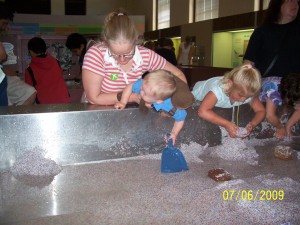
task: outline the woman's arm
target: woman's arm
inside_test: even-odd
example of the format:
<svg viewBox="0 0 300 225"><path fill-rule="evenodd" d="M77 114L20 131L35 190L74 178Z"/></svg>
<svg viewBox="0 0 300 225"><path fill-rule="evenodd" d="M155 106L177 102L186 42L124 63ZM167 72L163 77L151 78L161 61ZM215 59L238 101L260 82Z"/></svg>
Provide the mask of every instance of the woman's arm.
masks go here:
<svg viewBox="0 0 300 225"><path fill-rule="evenodd" d="M187 83L187 81L185 76L181 70L177 67L167 61L165 67L163 69L170 71L170 72L179 78L186 83Z"/></svg>
<svg viewBox="0 0 300 225"><path fill-rule="evenodd" d="M232 122L219 115L213 111L213 109L217 102L217 98L214 93L210 91L205 97L199 107L198 112L199 117L204 119L210 122L223 127L226 129L231 137L237 137L236 134L238 127Z"/></svg>
<svg viewBox="0 0 300 225"><path fill-rule="evenodd" d="M102 93L100 92L102 84L104 78L88 70L83 69L82 74L82 80L84 89L87 99L91 104L106 105L114 105L117 101L117 93Z"/></svg>

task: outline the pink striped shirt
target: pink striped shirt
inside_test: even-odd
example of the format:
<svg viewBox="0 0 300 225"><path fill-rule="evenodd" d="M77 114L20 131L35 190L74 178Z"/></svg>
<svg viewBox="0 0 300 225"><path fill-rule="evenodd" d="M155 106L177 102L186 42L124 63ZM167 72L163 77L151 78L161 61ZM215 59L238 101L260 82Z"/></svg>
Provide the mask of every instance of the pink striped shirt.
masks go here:
<svg viewBox="0 0 300 225"><path fill-rule="evenodd" d="M133 63L131 69L127 72L123 71L114 59L108 55L108 50L107 46L102 43L100 43L93 46L89 49L85 55L83 64L82 69L87 70L96 74L104 77L101 89L101 93L113 93L122 91L126 86L128 84L136 81L141 78L142 74L147 71L151 72L158 69L163 69L166 64L166 60L162 57L157 54L153 51L142 46L136 46L135 53L133 59Z"/></svg>

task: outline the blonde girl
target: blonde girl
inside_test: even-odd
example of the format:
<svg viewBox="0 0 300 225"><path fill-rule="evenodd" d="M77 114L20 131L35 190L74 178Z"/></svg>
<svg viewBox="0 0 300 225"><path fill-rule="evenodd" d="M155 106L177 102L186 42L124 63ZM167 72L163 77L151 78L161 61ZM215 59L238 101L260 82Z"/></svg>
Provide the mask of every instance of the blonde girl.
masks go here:
<svg viewBox="0 0 300 225"><path fill-rule="evenodd" d="M224 127L232 138L236 138L239 128L235 123L224 118L213 111L213 107L230 108L244 104L249 104L254 111L255 115L246 127L246 132L242 137L247 137L253 129L255 127L265 118L265 109L262 103L259 101L258 96L261 86L261 76L258 70L249 65L242 65L226 73L224 76L211 78L205 81L200 81L195 84L192 92L196 100L201 101L198 112L199 117L217 125Z"/></svg>

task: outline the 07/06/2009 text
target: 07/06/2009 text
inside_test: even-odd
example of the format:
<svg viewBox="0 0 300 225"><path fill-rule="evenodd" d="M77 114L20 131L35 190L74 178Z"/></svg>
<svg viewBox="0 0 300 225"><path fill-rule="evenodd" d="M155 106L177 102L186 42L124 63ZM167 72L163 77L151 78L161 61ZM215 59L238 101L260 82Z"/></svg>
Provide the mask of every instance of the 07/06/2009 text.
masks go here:
<svg viewBox="0 0 300 225"><path fill-rule="evenodd" d="M224 201L230 201L234 200L253 201L257 200L262 201L274 201L278 200L280 201L284 199L284 190L236 190L233 189L229 190L224 190L222 193L222 197Z"/></svg>

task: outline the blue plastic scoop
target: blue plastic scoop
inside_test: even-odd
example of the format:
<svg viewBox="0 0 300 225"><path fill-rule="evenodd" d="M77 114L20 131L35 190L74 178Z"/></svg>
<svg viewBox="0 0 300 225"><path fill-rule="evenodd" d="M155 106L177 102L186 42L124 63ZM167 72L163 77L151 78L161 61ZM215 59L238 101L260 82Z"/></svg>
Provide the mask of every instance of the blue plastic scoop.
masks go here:
<svg viewBox="0 0 300 225"><path fill-rule="evenodd" d="M173 142L172 139L169 139L168 141L168 145L167 147L163 149L162 153L161 164L161 172L164 173L172 173L179 172L183 170L189 170L188 166L183 154L182 153L179 149L177 149L173 146ZM169 137L168 133L167 135L167 139Z"/></svg>

